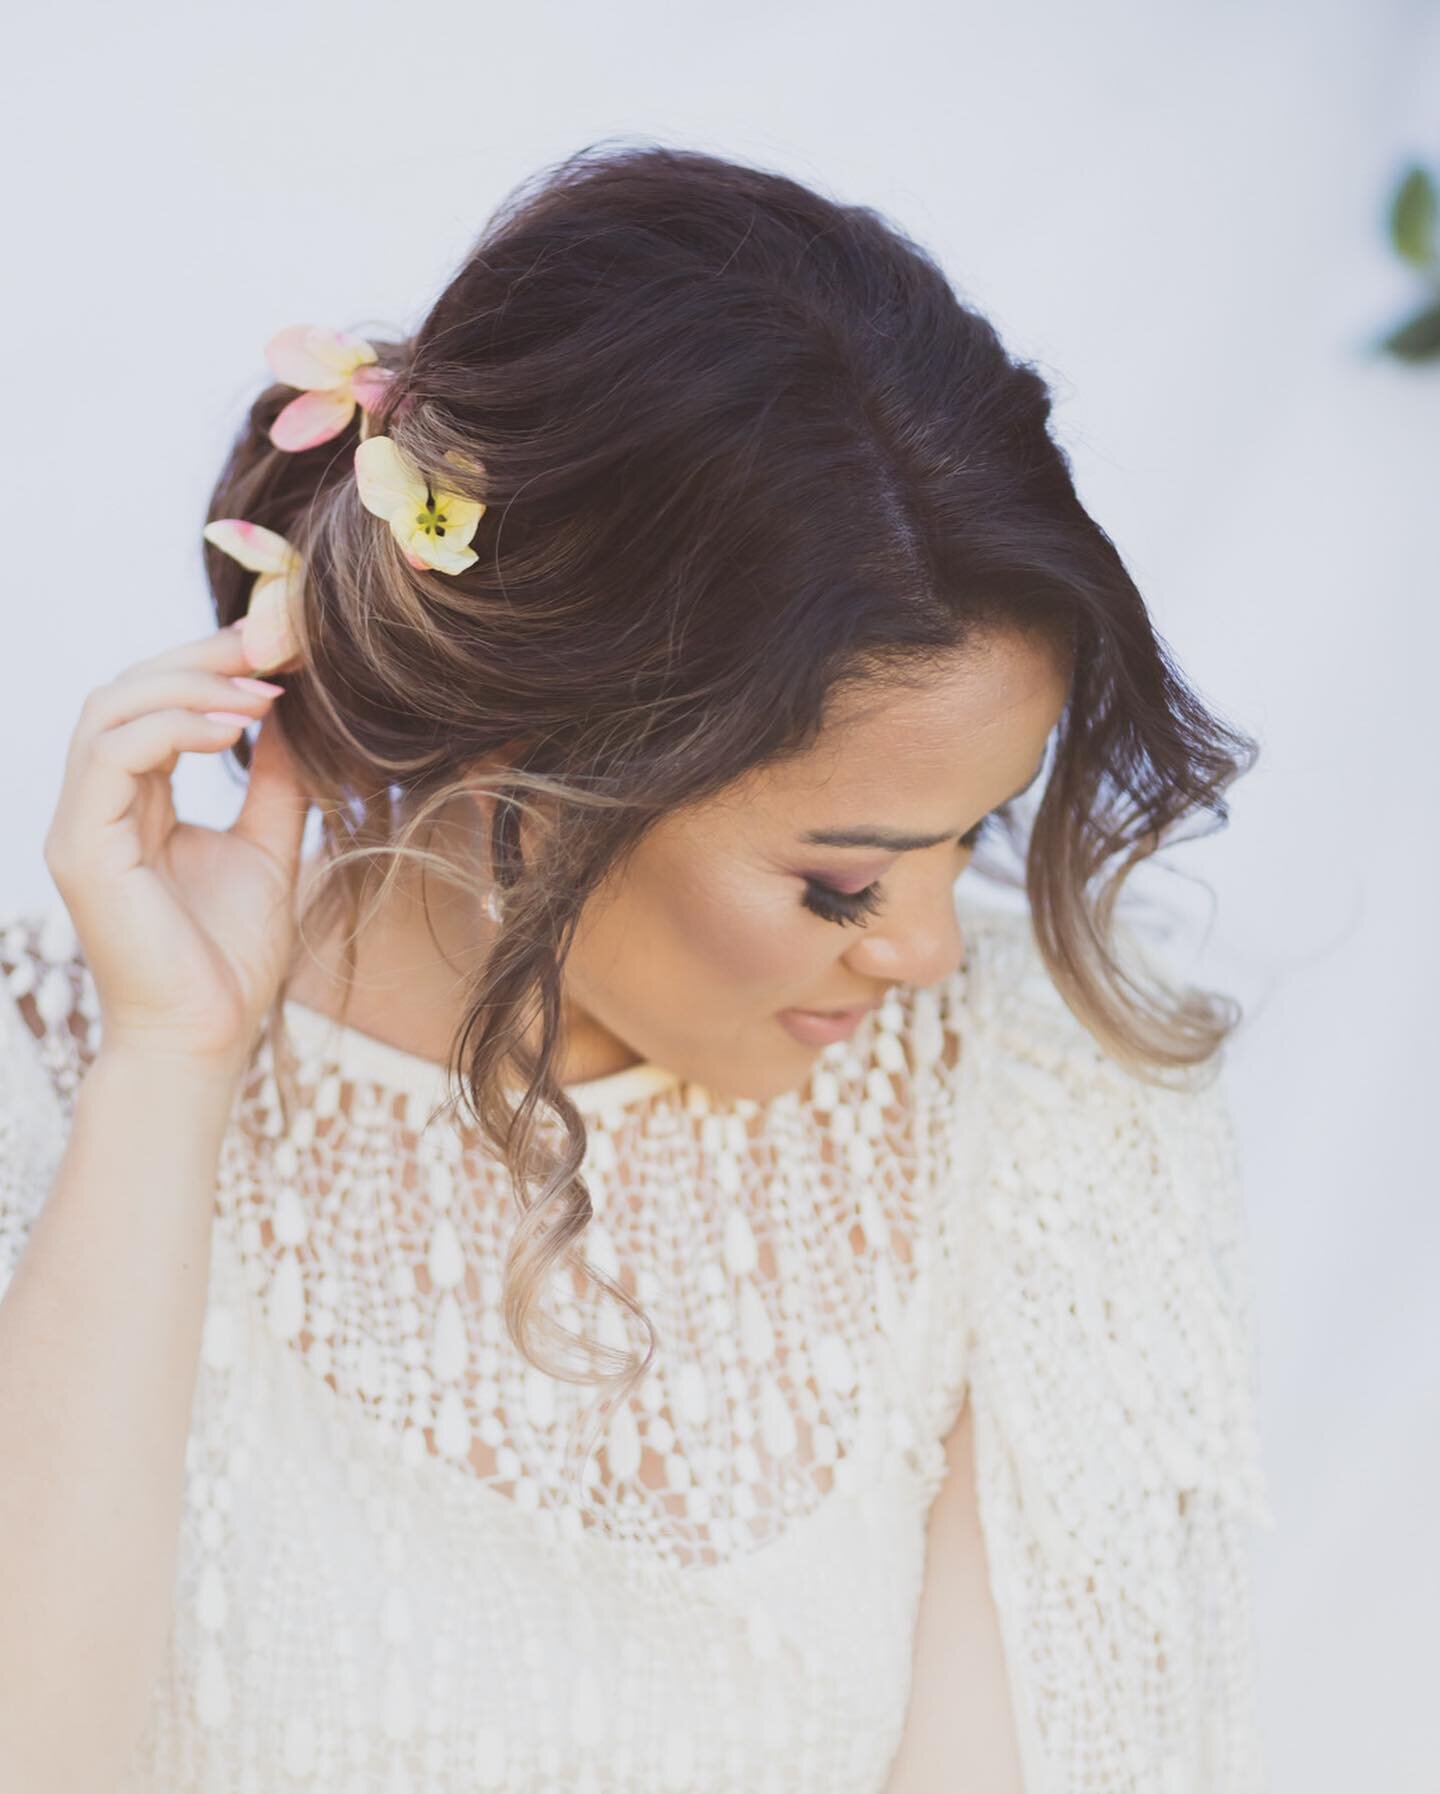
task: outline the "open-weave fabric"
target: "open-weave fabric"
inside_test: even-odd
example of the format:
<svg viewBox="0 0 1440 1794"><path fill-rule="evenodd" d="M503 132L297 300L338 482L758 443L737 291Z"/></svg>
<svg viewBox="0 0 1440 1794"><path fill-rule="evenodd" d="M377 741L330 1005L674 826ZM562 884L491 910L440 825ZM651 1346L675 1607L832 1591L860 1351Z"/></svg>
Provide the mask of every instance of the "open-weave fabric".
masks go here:
<svg viewBox="0 0 1440 1794"><path fill-rule="evenodd" d="M582 1252L636 1297L659 1331L658 1356L640 1390L612 1413L578 1481L572 1446L594 1393L527 1367L505 1334L499 1301L515 1206L502 1166L448 1095L444 1069L289 1003L297 1108L284 1128L268 1043L259 1042L223 1143L169 1654L120 1794L653 1794L881 1794L905 1717L929 1509L947 1474L943 1443L968 1394L974 1413L977 1494L1028 1794L1256 1794L1267 1787L1254 1695L1246 1526L1273 1526L1255 1428L1244 1223L1236 1150L1222 1083L1206 1073L1182 1091L1145 1086L1100 1052L1051 985L1025 919L960 899L967 964L939 986L895 991L850 1039L820 1051L805 1085L762 1103L718 1095L649 1063L569 1088L587 1123L592 1219ZM63 908L0 919L0 1289L54 1178L78 1081L100 1043L94 986ZM553 1277L545 1304L563 1324L615 1345L642 1344L635 1321L578 1269Z"/></svg>

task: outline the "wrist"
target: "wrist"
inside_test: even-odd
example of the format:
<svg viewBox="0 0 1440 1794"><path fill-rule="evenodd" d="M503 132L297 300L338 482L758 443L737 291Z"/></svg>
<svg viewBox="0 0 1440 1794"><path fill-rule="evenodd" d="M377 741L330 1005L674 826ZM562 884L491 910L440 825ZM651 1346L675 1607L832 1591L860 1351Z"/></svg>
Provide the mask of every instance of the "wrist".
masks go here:
<svg viewBox="0 0 1440 1794"><path fill-rule="evenodd" d="M146 1044L116 1039L103 1041L82 1082L81 1089L103 1090L112 1098L144 1108L148 1103L169 1122L190 1119L223 1130L238 1094L249 1057L238 1054L206 1055L168 1051Z"/></svg>

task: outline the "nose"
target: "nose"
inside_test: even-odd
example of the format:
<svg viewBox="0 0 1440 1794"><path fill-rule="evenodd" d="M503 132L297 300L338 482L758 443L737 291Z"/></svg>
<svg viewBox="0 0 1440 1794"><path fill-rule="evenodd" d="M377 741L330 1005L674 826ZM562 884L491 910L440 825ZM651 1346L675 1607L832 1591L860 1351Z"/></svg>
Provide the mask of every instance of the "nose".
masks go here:
<svg viewBox="0 0 1440 1794"><path fill-rule="evenodd" d="M880 982L924 986L940 983L965 964L964 936L955 910L953 886L938 903L932 897L922 907L918 899L911 913L879 918L871 923L844 956L856 973Z"/></svg>

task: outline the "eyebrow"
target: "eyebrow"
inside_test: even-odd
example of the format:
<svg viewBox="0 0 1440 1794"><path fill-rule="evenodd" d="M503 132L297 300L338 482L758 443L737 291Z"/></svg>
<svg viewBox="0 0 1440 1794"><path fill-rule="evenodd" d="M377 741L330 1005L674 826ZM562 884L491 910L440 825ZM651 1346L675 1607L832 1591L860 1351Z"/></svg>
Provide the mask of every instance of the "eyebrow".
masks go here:
<svg viewBox="0 0 1440 1794"><path fill-rule="evenodd" d="M861 825L854 828L813 830L800 835L801 843L846 847L868 847L893 852L903 852L929 848L956 837L945 834L921 835L900 833L877 825ZM1030 779L1003 803L1013 802L1034 786L1044 768L1046 756L1042 753L1040 762Z"/></svg>

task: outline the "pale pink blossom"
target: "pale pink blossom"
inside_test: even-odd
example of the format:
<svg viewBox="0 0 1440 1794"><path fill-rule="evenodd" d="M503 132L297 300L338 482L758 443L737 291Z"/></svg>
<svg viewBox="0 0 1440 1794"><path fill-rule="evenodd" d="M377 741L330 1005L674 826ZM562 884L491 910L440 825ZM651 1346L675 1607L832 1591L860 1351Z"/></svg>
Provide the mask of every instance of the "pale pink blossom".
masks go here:
<svg viewBox="0 0 1440 1794"><path fill-rule="evenodd" d="M266 345L265 356L278 381L302 389L300 396L282 408L270 430L270 439L278 449L300 452L338 436L348 425L358 405L362 413L361 434L366 435L366 415L393 374L379 367L377 352L367 341L345 332L311 325L295 325L282 330Z"/></svg>
<svg viewBox="0 0 1440 1794"><path fill-rule="evenodd" d="M304 575L303 559L286 537L256 524L241 519L221 519L205 525L204 539L257 575L240 632L248 661L255 671L277 670L298 656L299 644L293 621L298 609Z"/></svg>

